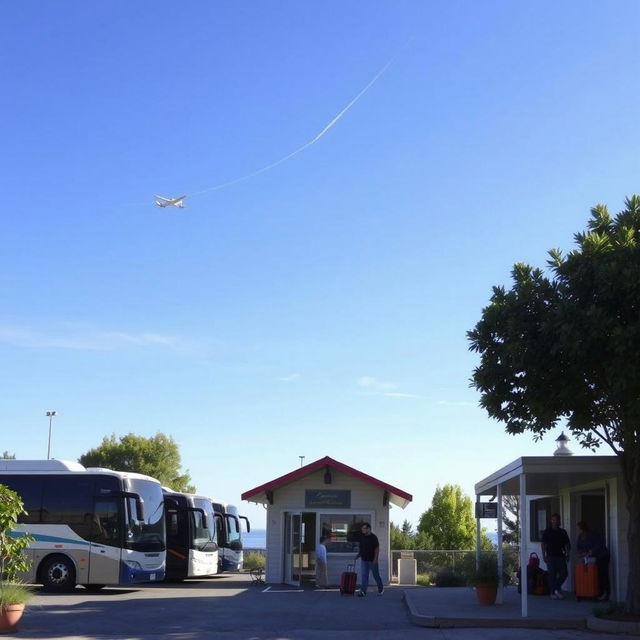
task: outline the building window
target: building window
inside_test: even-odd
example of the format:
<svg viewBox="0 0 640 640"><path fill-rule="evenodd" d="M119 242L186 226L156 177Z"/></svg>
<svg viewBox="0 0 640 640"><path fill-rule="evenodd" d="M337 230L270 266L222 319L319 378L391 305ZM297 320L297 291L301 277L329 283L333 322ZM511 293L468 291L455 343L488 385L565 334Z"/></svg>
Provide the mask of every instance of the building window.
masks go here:
<svg viewBox="0 0 640 640"><path fill-rule="evenodd" d="M359 514L321 514L320 535L327 537L326 543L327 551L331 553L354 553L358 551L358 544L362 523L370 521L370 516Z"/></svg>

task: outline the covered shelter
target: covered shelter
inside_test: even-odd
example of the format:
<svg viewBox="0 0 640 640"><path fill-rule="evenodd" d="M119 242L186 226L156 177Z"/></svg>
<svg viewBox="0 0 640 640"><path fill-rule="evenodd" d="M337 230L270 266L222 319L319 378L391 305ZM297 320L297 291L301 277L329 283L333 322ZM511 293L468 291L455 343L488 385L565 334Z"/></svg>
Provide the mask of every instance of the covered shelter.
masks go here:
<svg viewBox="0 0 640 640"><path fill-rule="evenodd" d="M551 514L558 513L561 517L561 526L567 530L572 544L571 556L569 560L569 576L563 588L573 590L573 568L578 561L576 550L577 523L582 520L588 522L589 528L603 536L611 553L610 570L612 597L619 599L624 597L628 570L628 551L626 537L628 514L625 504L620 462L617 456L575 456L565 447L566 437L561 435L558 449L553 456L522 457L499 469L477 483L475 489L477 503L487 497L497 505L498 556L499 575L502 581L502 496L519 496L520 544L520 566L525 576L530 553L535 552L542 558L541 545L542 532L549 526ZM526 587L521 589L521 613L524 618L528 615L528 596ZM487 510L477 509L480 514ZM499 588L498 599L502 595Z"/></svg>
<svg viewBox="0 0 640 640"><path fill-rule="evenodd" d="M391 578L390 555L390 526L389 513L391 504L404 509L412 500L412 496L406 492L334 459L326 456L243 493L241 499L265 505L267 511L266 532L267 560L265 578L268 583L283 583L300 586L315 574L315 549L322 535L327 538L329 584L339 584L340 575L353 560L358 550L358 540L362 523L369 522L380 542L379 569L384 583L388 584Z"/></svg>

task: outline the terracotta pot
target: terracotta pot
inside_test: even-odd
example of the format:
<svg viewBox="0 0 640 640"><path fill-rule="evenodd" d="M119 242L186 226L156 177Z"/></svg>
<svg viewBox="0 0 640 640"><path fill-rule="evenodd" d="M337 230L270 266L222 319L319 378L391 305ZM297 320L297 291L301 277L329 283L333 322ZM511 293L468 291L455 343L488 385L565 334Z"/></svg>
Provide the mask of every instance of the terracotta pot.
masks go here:
<svg viewBox="0 0 640 640"><path fill-rule="evenodd" d="M25 606L24 602L23 604L7 605L0 606L0 633L9 633L15 630L19 621L23 614Z"/></svg>
<svg viewBox="0 0 640 640"><path fill-rule="evenodd" d="M483 605L494 605L496 600L497 594L497 585L491 584L478 584L475 588L479 603Z"/></svg>

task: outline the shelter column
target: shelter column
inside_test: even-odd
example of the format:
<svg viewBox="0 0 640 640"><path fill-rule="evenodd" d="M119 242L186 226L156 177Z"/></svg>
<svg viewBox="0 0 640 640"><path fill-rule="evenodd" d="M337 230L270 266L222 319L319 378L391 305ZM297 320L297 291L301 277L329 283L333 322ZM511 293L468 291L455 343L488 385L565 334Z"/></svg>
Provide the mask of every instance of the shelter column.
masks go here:
<svg viewBox="0 0 640 640"><path fill-rule="evenodd" d="M498 483L496 495L497 505L497 542L498 546L497 555L498 581L498 591L496 601L497 604L503 604L503 590L504 586L503 573L503 563L502 520L502 485Z"/></svg>
<svg viewBox="0 0 640 640"><path fill-rule="evenodd" d="M526 544L527 538L528 524L527 520L526 483L526 476L523 470L519 477L520 483L520 534L519 538L520 542L520 575L521 597L521 613L522 617L528 617L527 563L528 565Z"/></svg>

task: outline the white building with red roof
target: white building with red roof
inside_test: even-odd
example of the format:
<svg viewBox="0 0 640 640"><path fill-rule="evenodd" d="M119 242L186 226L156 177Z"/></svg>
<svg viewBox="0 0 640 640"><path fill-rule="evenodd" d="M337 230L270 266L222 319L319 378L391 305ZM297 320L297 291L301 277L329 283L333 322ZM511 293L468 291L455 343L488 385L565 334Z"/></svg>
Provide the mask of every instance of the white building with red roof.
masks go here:
<svg viewBox="0 0 640 640"><path fill-rule="evenodd" d="M327 456L243 493L241 499L265 505L267 509L266 536L267 553L266 578L267 583L283 583L299 586L313 581L315 572L315 550L321 536L327 537L328 567L329 584L338 585L341 574L354 559L358 551L358 539L362 522L369 522L380 543L379 568L382 579L386 585L391 579L390 552L390 506L406 507L413 499L409 493Z"/></svg>

